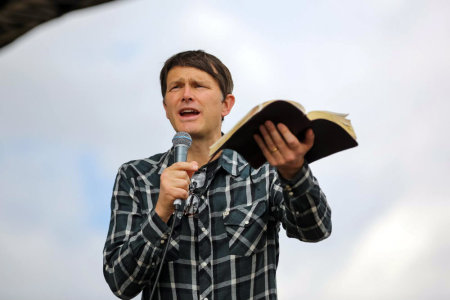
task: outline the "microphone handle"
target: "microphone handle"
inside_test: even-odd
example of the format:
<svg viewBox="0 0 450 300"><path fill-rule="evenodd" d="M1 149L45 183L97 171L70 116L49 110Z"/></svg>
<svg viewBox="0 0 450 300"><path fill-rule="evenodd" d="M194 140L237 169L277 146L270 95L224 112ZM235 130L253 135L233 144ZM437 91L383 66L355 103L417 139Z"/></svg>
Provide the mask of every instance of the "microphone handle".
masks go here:
<svg viewBox="0 0 450 300"><path fill-rule="evenodd" d="M175 162L185 162L187 159L187 153L189 148L188 146L183 144L180 144L175 146ZM182 204L182 200L180 199L176 199L173 204L175 206L175 210L179 210Z"/></svg>

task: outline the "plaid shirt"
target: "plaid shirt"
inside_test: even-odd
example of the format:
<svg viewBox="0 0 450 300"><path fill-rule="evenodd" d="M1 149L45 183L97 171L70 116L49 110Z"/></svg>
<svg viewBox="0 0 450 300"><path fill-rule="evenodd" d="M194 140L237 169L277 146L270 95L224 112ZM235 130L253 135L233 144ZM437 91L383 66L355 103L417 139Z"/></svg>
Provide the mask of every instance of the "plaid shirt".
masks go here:
<svg viewBox="0 0 450 300"><path fill-rule="evenodd" d="M204 166L198 172L206 172L204 189L190 189L198 201L198 206L193 214L183 216L175 228L154 299L189 299L212 300L276 299L276 273L279 251L279 240L278 235L281 223L289 236L308 242L315 242L328 237L331 232L331 213L324 195L306 163L294 180L288 182L278 176L276 169L266 164L255 170L236 152L225 149L216 163ZM116 179L111 204L111 220L104 251L104 276L113 292L120 298L130 299L143 290L142 299L149 299L155 276L170 229L153 210L158 198L161 172L173 162L173 150L144 159L132 161L121 166Z"/></svg>

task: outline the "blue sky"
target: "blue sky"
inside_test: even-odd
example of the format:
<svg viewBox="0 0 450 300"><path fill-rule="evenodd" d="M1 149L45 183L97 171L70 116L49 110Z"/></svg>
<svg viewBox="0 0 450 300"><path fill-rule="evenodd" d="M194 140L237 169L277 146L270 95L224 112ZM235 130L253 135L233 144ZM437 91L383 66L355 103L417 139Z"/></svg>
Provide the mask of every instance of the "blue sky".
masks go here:
<svg viewBox="0 0 450 300"><path fill-rule="evenodd" d="M327 110L349 113L360 143L359 147L324 159L311 165L333 209L333 235L319 244L308 244L282 237L278 279L280 299L414 299L449 299L450 210L448 176L449 162L448 119L450 87L447 82L450 77L450 5L445 1L278 1L244 1L235 4L228 1L171 1L163 4L140 0L114 2L71 13L42 25L0 51L0 298L5 299L114 299L102 276L102 249L109 221L109 201L116 171L122 163L168 150L174 133L164 114L158 78L161 65L171 54L190 49L203 49L216 55L231 69L235 83L236 106L224 122L224 131L228 130L253 106L270 99L291 99L302 103L307 110Z"/></svg>

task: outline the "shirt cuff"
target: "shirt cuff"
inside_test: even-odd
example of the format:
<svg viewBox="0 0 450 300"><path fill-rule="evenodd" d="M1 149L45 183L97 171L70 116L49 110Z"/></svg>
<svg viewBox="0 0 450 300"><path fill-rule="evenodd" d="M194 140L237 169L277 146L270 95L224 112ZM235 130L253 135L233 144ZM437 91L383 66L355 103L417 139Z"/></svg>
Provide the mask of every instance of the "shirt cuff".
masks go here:
<svg viewBox="0 0 450 300"><path fill-rule="evenodd" d="M164 222L161 219L154 210L150 210L147 221L142 225L142 231L144 238L152 244L158 247L162 244L164 244L167 239L170 229L168 225Z"/></svg>
<svg viewBox="0 0 450 300"><path fill-rule="evenodd" d="M314 185L314 178L308 165L305 160L305 162L299 172L295 175L293 179L289 180L285 179L279 175L279 179L282 186L284 190L290 198L295 197L301 196L308 192Z"/></svg>

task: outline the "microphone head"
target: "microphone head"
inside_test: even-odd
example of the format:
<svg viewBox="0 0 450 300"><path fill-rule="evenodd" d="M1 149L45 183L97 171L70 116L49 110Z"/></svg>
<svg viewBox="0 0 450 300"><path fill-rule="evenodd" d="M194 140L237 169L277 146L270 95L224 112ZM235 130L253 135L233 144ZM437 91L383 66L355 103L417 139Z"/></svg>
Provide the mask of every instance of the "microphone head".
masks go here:
<svg viewBox="0 0 450 300"><path fill-rule="evenodd" d="M177 132L173 138L172 141L174 147L176 147L178 145L184 145L188 148L190 147L192 143L192 139L188 132Z"/></svg>

